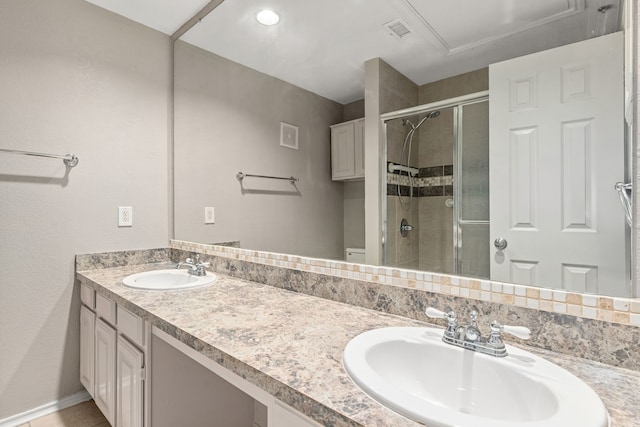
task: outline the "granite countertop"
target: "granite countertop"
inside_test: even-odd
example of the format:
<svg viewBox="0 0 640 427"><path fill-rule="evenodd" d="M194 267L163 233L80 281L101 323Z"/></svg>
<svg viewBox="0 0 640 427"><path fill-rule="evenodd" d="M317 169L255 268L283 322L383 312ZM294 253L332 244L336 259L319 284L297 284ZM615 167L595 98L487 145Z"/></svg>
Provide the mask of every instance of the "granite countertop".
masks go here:
<svg viewBox="0 0 640 427"><path fill-rule="evenodd" d="M429 324L222 275L213 285L198 289L175 291L144 291L124 287L121 280L128 275L147 270L167 268L167 264L147 264L132 266L82 271L76 272L79 280L150 322L155 326L324 425L341 426L389 426L400 427L421 425L398 414L372 400L353 383L344 370L342 363L342 350L352 338L370 329L392 326L434 326ZM640 372L617 368L578 358L530 348L526 349L563 367L582 379L599 393L611 416L611 425L617 427L640 426Z"/></svg>

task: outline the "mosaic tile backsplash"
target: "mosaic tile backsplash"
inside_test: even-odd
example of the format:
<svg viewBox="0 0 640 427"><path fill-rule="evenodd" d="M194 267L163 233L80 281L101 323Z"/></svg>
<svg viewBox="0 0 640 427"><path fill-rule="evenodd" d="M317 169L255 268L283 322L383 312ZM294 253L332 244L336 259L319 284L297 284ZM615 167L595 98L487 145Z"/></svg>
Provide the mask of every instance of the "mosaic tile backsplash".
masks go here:
<svg viewBox="0 0 640 427"><path fill-rule="evenodd" d="M469 311L476 310L479 314L479 324L485 324L494 319L504 324L528 326L532 331L532 338L528 343L509 336L509 341L573 355L619 367L640 370L640 300L588 295L408 270L357 264L235 248L213 246L172 240L170 244L172 261L177 262L195 252L203 254L203 259L212 262L212 271L290 290L419 320L426 321L423 310L429 306L444 310L455 310L460 320L468 319ZM444 326L444 321L435 321L440 325Z"/></svg>
<svg viewBox="0 0 640 427"><path fill-rule="evenodd" d="M387 173L387 196L408 196L413 191L412 195L416 197L453 196L453 165L443 165L439 166L419 168L419 172L417 176L411 178L404 174L398 172L392 173Z"/></svg>
<svg viewBox="0 0 640 427"><path fill-rule="evenodd" d="M200 253L203 260L212 262L211 270L226 275L310 295L444 326L444 321L433 321L425 317L424 310L430 306L446 311L455 310L461 320L468 319L470 311L477 310L481 329L493 318L504 324L528 326L532 332L532 340L525 342L509 336L508 342L527 345L630 369L640 371L640 300L580 294L431 273L334 261L228 247L207 245L180 241L170 241L170 248L83 255L76 256L77 271L141 264L148 264L183 260L194 253Z"/></svg>

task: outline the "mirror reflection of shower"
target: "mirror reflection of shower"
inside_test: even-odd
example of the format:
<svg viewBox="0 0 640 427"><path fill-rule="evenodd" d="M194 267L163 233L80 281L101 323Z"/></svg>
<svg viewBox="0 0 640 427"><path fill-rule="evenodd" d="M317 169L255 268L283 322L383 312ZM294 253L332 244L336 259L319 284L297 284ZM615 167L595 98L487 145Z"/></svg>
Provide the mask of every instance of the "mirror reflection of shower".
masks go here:
<svg viewBox="0 0 640 427"><path fill-rule="evenodd" d="M390 266L452 274L489 277L489 256L488 237L489 228L488 195L488 100L484 98L446 105L446 100L430 108L424 106L398 112L393 118L385 119L386 177L384 244L384 264Z"/></svg>

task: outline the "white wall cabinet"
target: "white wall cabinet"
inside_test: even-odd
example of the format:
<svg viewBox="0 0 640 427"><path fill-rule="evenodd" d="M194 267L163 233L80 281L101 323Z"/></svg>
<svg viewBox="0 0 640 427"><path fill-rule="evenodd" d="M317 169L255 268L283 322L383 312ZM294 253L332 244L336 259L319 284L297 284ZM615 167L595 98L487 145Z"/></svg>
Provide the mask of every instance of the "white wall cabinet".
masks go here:
<svg viewBox="0 0 640 427"><path fill-rule="evenodd" d="M150 412L148 402L150 384L147 379L146 370L150 359L148 346L150 330L142 319L111 301L83 284L81 288L80 337L80 377L82 383L110 424L115 427L150 427Z"/></svg>
<svg viewBox="0 0 640 427"><path fill-rule="evenodd" d="M359 180L364 179L364 119L359 119L331 126L331 146L332 180Z"/></svg>

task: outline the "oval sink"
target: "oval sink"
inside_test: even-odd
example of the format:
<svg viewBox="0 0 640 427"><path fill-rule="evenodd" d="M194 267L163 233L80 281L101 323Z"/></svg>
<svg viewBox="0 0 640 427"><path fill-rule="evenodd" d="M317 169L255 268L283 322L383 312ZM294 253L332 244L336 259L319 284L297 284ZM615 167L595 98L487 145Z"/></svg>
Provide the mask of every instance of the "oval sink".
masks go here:
<svg viewBox="0 0 640 427"><path fill-rule="evenodd" d="M123 279L123 284L128 287L139 289L152 290L170 290L189 289L208 285L214 282L217 278L216 274L209 273L205 276L197 276L189 274L187 271L176 269L167 269L165 270L157 270L139 273L128 276Z"/></svg>
<svg viewBox="0 0 640 427"><path fill-rule="evenodd" d="M411 419L432 426L502 427L523 425L529 427L608 427L608 416L604 405L596 393L582 381L564 369L531 353L507 345L508 357L495 357L460 348L441 342L443 331L435 328L398 327L371 330L352 339L345 347L343 361L347 372L358 386L377 401Z"/></svg>

